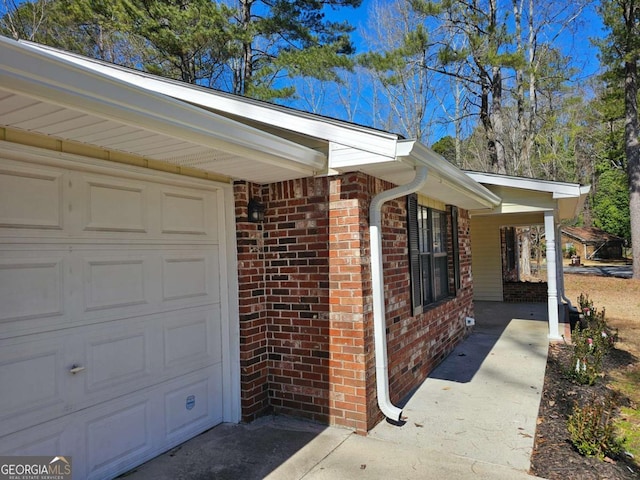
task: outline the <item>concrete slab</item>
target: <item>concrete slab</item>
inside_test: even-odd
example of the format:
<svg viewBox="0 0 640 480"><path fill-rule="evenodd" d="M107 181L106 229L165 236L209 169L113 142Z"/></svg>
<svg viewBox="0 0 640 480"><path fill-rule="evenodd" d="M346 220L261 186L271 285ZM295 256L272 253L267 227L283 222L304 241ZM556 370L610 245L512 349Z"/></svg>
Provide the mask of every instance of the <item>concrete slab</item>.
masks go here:
<svg viewBox="0 0 640 480"><path fill-rule="evenodd" d="M246 425L221 425L124 475L127 480L151 479L156 480L252 479L289 480L362 479L481 479L502 480L535 479L527 474L534 437L548 349L546 313L546 304L505 304L479 301L476 305L476 327L473 334L456 349L404 403L406 423L400 427L384 422L373 429L367 437L357 436L348 430L323 426L285 417L267 417Z"/></svg>
<svg viewBox="0 0 640 480"><path fill-rule="evenodd" d="M501 465L492 464L435 450L429 450L418 446L396 445L369 437L354 436L348 439L333 453L321 462L303 478L307 480L350 480L375 479L385 480L389 479L416 480L481 480L534 480L538 478Z"/></svg>
<svg viewBox="0 0 640 480"><path fill-rule="evenodd" d="M509 320L505 326L489 317L496 326L482 325L446 359L414 393L404 406L403 415L407 417L406 423L400 427L384 422L375 427L370 433L371 437L403 446L412 446L454 454L490 464L499 465L525 472L529 470L538 410L542 391L548 346L546 322L540 322L534 306L534 318ZM478 323L483 317L477 316Z"/></svg>
<svg viewBox="0 0 640 480"><path fill-rule="evenodd" d="M123 475L126 480L257 480L268 478L283 480L298 480L354 433L349 430L324 426L288 417L268 416L257 420L249 424L222 424L192 439L187 442Z"/></svg>

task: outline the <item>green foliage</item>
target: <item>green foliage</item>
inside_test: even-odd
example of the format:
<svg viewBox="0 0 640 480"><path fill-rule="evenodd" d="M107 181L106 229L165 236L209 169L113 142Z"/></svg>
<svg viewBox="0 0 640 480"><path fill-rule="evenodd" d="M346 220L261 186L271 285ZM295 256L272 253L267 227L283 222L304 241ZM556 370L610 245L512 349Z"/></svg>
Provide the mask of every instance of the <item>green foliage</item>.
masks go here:
<svg viewBox="0 0 640 480"><path fill-rule="evenodd" d="M123 8L123 26L126 32L141 39L144 46L140 52L141 60L146 70L159 75L182 80L189 83L214 83L215 78L220 75L224 64L231 55L227 47L232 37L229 21L232 13L230 9L209 0L121 0Z"/></svg>
<svg viewBox="0 0 640 480"><path fill-rule="evenodd" d="M568 417L567 426L570 436L571 442L582 455L602 459L606 456L616 456L622 451L622 440L618 438L616 428L614 424L614 414L616 406L615 398L609 396L603 401L599 401L594 397L588 399L582 407L575 403L572 414Z"/></svg>
<svg viewBox="0 0 640 480"><path fill-rule="evenodd" d="M358 7L362 0L242 0L235 9L229 3L209 0L36 0L26 1L4 16L0 22L0 33L17 38L28 38L38 42L132 67L142 67L152 73L269 100L292 97L296 89L286 79L300 76L335 82L339 81L336 70L349 70L352 66L351 56L355 51L348 34L354 29L348 22L334 22L326 19L324 12L326 8Z"/></svg>
<svg viewBox="0 0 640 480"><path fill-rule="evenodd" d="M627 175L624 170L616 170L608 169L599 174L597 188L593 198L594 225L602 230L629 240L631 236L630 225L630 218L628 184Z"/></svg>
<svg viewBox="0 0 640 480"><path fill-rule="evenodd" d="M569 367L567 371L568 376L572 378L579 383L585 385L593 385L602 375L602 364L604 353L602 349L596 347L593 334L589 329L584 330L578 325L573 331L571 336L574 347Z"/></svg>
<svg viewBox="0 0 640 480"><path fill-rule="evenodd" d="M445 159L454 164L456 163L455 140L452 136L448 136L443 137L431 146L432 150L444 157Z"/></svg>
<svg viewBox="0 0 640 480"><path fill-rule="evenodd" d="M580 307L581 316L581 325L583 330L587 332L592 336L594 348L601 351L603 355L609 352L615 345L618 340L618 331L611 328L606 321L604 308L600 311L594 306L593 301L589 299L589 295L581 294L578 298L578 303Z"/></svg>
<svg viewBox="0 0 640 480"><path fill-rule="evenodd" d="M575 255L576 255L577 251L574 245L570 245L569 247L563 247L563 256L566 258L570 258Z"/></svg>
<svg viewBox="0 0 640 480"><path fill-rule="evenodd" d="M237 51L232 59L232 92L267 100L294 96L295 89L289 85L283 85L283 77L309 77L321 80L339 82L339 78L336 72L341 69L349 70L352 66L351 56L355 51L349 37L354 28L347 22L334 22L326 20L323 8L358 7L362 0L277 0L273 1L259 0L244 0L233 17L236 35L231 41Z"/></svg>
<svg viewBox="0 0 640 480"><path fill-rule="evenodd" d="M602 367L604 356L613 348L618 337L617 331L613 331L608 325L605 319L605 309L599 312L587 295L581 294L578 300L580 307L581 319L574 329L571 336L574 349L566 374L580 384L593 385L602 375Z"/></svg>

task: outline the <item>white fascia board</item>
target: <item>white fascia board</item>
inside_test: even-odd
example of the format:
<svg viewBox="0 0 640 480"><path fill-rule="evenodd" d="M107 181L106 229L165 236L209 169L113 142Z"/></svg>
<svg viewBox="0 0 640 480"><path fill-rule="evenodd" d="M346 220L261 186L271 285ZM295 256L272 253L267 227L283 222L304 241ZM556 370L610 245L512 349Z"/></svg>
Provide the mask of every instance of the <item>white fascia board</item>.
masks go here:
<svg viewBox="0 0 640 480"><path fill-rule="evenodd" d="M398 141L397 156L398 159L408 158L417 164L426 165L429 171L429 174L437 177L451 188L483 205L487 208L494 208L500 205L502 201L501 198L473 179L443 158L419 142L414 140L404 140Z"/></svg>
<svg viewBox="0 0 640 480"><path fill-rule="evenodd" d="M238 155L292 168L308 174L326 169L326 157L322 153L183 102L136 86L85 68L42 50L0 37L0 83L5 89L44 101L113 120L123 124L145 129Z"/></svg>
<svg viewBox="0 0 640 480"><path fill-rule="evenodd" d="M25 43L31 48L43 51L86 68L154 92L160 93L192 104L281 128L311 137L336 143L387 157L394 156L398 135L326 117L268 103L170 79L160 77L136 70L110 64L37 44Z"/></svg>
<svg viewBox="0 0 640 480"><path fill-rule="evenodd" d="M480 183L492 185L509 187L540 192L547 192L552 194L554 199L571 198L575 198L581 196L581 185L572 183L533 179L496 174L479 172L464 172L471 178Z"/></svg>

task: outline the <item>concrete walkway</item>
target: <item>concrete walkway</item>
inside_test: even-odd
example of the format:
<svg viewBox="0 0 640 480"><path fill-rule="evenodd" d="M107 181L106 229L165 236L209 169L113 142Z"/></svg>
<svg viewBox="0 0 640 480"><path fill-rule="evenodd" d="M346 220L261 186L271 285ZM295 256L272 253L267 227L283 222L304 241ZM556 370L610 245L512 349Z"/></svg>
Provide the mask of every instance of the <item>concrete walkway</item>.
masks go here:
<svg viewBox="0 0 640 480"><path fill-rule="evenodd" d="M476 302L476 326L472 335L456 349L402 405L407 421L402 427L384 422L375 427L366 438L343 429L323 426L283 417L267 417L247 425L224 424L209 431L125 475L127 479L246 480L267 478L277 480L374 479L534 479L528 473L545 370L548 342L547 337L546 304L507 304L488 302Z"/></svg>

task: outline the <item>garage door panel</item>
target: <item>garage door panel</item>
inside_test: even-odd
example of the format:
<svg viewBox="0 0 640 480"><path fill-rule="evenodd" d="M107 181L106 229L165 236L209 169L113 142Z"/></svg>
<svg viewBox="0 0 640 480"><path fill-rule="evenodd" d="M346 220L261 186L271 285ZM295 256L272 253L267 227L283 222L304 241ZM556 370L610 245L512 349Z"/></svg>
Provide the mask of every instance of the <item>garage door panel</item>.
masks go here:
<svg viewBox="0 0 640 480"><path fill-rule="evenodd" d="M118 307L125 307L148 304L152 303L150 290L151 286L150 271L152 259L147 256L133 254L122 257L118 255L84 258L84 299L85 311L112 309Z"/></svg>
<svg viewBox="0 0 640 480"><path fill-rule="evenodd" d="M27 342L16 345L3 345L0 349L0 385L2 385L2 403L0 411L0 436L37 424L54 417L63 415L69 408L70 393L67 387L66 368L66 354L68 345L64 338L56 337L43 340Z"/></svg>
<svg viewBox="0 0 640 480"><path fill-rule="evenodd" d="M38 253L18 258L15 253L0 252L0 323L5 322L39 318L61 316L64 312L63 258L48 256L38 258Z"/></svg>
<svg viewBox="0 0 640 480"><path fill-rule="evenodd" d="M216 392L216 383L208 377L189 384L180 386L165 394L164 403L166 423L166 435L169 441L173 439L184 437L187 433L197 431L200 427L210 422L212 416L221 418L221 405L216 405Z"/></svg>
<svg viewBox="0 0 640 480"><path fill-rule="evenodd" d="M207 266L207 259L203 256L190 256L186 257L177 257L163 258L163 271L162 275L163 291L163 301L206 296L209 290L207 283L208 283L209 272Z"/></svg>
<svg viewBox="0 0 640 480"><path fill-rule="evenodd" d="M83 425L82 429L87 447L85 455L79 458L74 457L74 472L86 472L79 478L110 478L208 429L222 421L222 407L220 399L222 394L221 365L199 370L172 380L117 399L104 405L79 412L75 420Z"/></svg>
<svg viewBox="0 0 640 480"><path fill-rule="evenodd" d="M221 319L219 306L208 306L198 308L184 309L152 315L134 317L78 329L71 349L77 352L72 361L86 368L73 379L83 387L74 393L74 408L79 409L102 403L126 394L133 390L149 387L209 366L221 362Z"/></svg>
<svg viewBox="0 0 640 480"><path fill-rule="evenodd" d="M68 422L55 421L40 425L31 429L24 430L9 437L0 437L0 455L24 455L47 456L71 455L71 449L67 440L65 432L68 426Z"/></svg>
<svg viewBox="0 0 640 480"><path fill-rule="evenodd" d="M168 305L174 306L186 303L193 304L193 302L216 303L220 301L219 257L217 247L212 247L208 249L194 249L188 252L173 251L162 256L162 300Z"/></svg>
<svg viewBox="0 0 640 480"><path fill-rule="evenodd" d="M108 390L109 397L117 394L118 390L129 391L132 387L134 382L139 385L150 381L149 377L153 374L151 364L153 359L151 353L154 346L151 333L152 328L148 327L140 331L129 329L126 334L114 335L104 334L98 339L89 339L87 346L87 361L85 398L90 398L90 394L100 393L100 400L105 400L101 390Z"/></svg>
<svg viewBox="0 0 640 480"><path fill-rule="evenodd" d="M140 182L108 179L93 176L81 175L84 186L84 210L82 230L89 231L118 232L130 232L145 233L149 230L148 207L148 189L146 185Z"/></svg>
<svg viewBox="0 0 640 480"><path fill-rule="evenodd" d="M64 455L73 456L74 478L110 478L223 421L223 312L229 310L220 277L228 254L221 243L226 238L223 208L226 192L212 183L159 173L87 159L20 155L22 161L4 160L0 152L0 386L0 454Z"/></svg>
<svg viewBox="0 0 640 480"><path fill-rule="evenodd" d="M206 309L193 311L186 315L182 313L181 315L171 314L167 315L166 325L164 331L164 365L166 374L175 376L180 372L191 370L218 363L222 361L221 328L221 322L220 307L216 305Z"/></svg>
<svg viewBox="0 0 640 480"><path fill-rule="evenodd" d="M102 416L89 420L86 425L87 463L88 476L104 477L101 472L107 471L115 464L143 456L153 448L151 430L151 425L153 421L151 401L147 399L140 399L120 404L117 410L106 411Z"/></svg>
<svg viewBox="0 0 640 480"><path fill-rule="evenodd" d="M23 166L16 162L8 162L0 165L0 226L2 230L13 228L44 229L54 229L59 230L63 228L63 219L62 210L63 182L64 172L53 168L31 168Z"/></svg>
<svg viewBox="0 0 640 480"><path fill-rule="evenodd" d="M217 195L212 192L201 191L161 186L159 191L160 209L160 232L165 236L173 238L182 238L195 240L204 239L213 243L218 243L218 225L216 213L219 207Z"/></svg>

